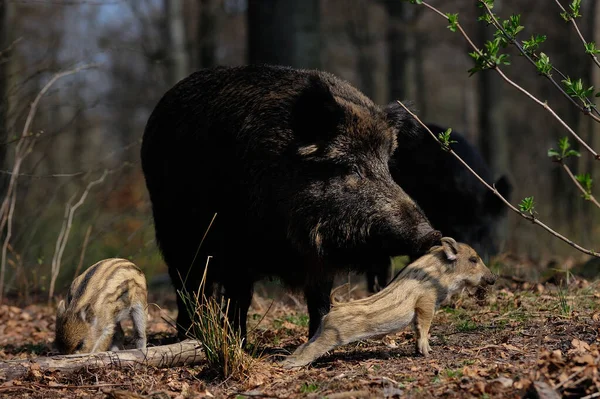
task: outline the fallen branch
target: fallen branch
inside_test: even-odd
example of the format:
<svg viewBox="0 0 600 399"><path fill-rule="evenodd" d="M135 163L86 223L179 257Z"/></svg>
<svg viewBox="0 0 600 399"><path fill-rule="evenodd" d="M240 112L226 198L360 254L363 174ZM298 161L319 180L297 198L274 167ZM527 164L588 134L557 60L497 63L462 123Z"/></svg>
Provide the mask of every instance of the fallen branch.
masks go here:
<svg viewBox="0 0 600 399"><path fill-rule="evenodd" d="M89 354L63 355L22 360L0 361L0 380L11 380L25 376L29 373L32 367L42 372L49 371L74 372L83 368L98 367L103 368L110 367L121 368L137 364L141 365L159 367L176 367L196 364L205 360L205 356L201 348L201 342L194 340L187 340L174 344L152 347L141 350L135 349L114 352L112 351Z"/></svg>

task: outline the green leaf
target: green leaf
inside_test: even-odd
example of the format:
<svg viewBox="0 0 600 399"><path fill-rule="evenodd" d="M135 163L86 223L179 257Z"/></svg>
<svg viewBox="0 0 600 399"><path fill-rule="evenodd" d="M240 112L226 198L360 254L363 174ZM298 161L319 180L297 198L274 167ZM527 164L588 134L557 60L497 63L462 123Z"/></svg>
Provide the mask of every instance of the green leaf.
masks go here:
<svg viewBox="0 0 600 399"><path fill-rule="evenodd" d="M546 54L542 52L539 56L535 63L538 71L541 74L550 77L551 75L552 65L549 58Z"/></svg>
<svg viewBox="0 0 600 399"><path fill-rule="evenodd" d="M573 0L571 4L569 6L571 12L570 14L572 18L582 17L581 16L580 12L581 0Z"/></svg>
<svg viewBox="0 0 600 399"><path fill-rule="evenodd" d="M570 147L570 145L568 137L564 137L560 139L559 138L558 145L559 143L559 147L563 155Z"/></svg>
<svg viewBox="0 0 600 399"><path fill-rule="evenodd" d="M524 40L523 43L523 47L525 51L531 54L532 54L538 49L540 44L546 41L546 35L537 35L535 36L531 36L531 40Z"/></svg>
<svg viewBox="0 0 600 399"><path fill-rule="evenodd" d="M592 183L592 179L588 172L584 174L576 175L575 177L578 182L580 183L586 193L582 196L587 200L590 200L591 198Z"/></svg>
<svg viewBox="0 0 600 399"><path fill-rule="evenodd" d="M555 157L560 158L560 153L553 149L549 149L548 152L548 157Z"/></svg>
<svg viewBox="0 0 600 399"><path fill-rule="evenodd" d="M494 0L479 0L478 7L483 8L487 5L487 6L490 10L494 8Z"/></svg>
<svg viewBox="0 0 600 399"><path fill-rule="evenodd" d="M582 79L578 79L574 81L567 77L566 79L562 80L562 82L565 88L566 93L575 98L579 98L583 102L587 104L589 102L586 98L594 93L594 86L589 86L591 87L584 88L583 84Z"/></svg>
<svg viewBox="0 0 600 399"><path fill-rule="evenodd" d="M563 19L564 21L569 22L569 21L578 17L581 17L580 10L581 0L573 0L569 6L569 11L561 12L560 15Z"/></svg>
<svg viewBox="0 0 600 399"><path fill-rule="evenodd" d="M458 23L458 13L454 14L447 13L446 15L448 19L449 25L447 26L450 31L455 32L456 32Z"/></svg>
<svg viewBox="0 0 600 399"><path fill-rule="evenodd" d="M519 207L520 211L524 213L529 213L532 217L536 213L535 210L535 205L534 198L535 197L531 196L523 199L519 205Z"/></svg>
<svg viewBox="0 0 600 399"><path fill-rule="evenodd" d="M573 156L580 157L581 155L578 151L574 150L568 150L565 154L563 158L565 158Z"/></svg>
<svg viewBox="0 0 600 399"><path fill-rule="evenodd" d="M552 149L548 150L548 157L555 157L554 161L562 162L565 159L574 156L579 157L582 155L578 151L571 149L568 137L564 137L558 140L558 144L560 152L556 150Z"/></svg>
<svg viewBox="0 0 600 399"><path fill-rule="evenodd" d="M600 53L600 49L597 49L596 46L595 42L588 42L590 43L585 43L585 47L586 51L587 54L594 55Z"/></svg>
<svg viewBox="0 0 600 399"><path fill-rule="evenodd" d="M445 132L442 132L438 134L438 139L440 140L442 147L445 151L449 151L450 149L450 145L458 142L456 141L451 139L450 134L451 136L452 128L448 128Z"/></svg>

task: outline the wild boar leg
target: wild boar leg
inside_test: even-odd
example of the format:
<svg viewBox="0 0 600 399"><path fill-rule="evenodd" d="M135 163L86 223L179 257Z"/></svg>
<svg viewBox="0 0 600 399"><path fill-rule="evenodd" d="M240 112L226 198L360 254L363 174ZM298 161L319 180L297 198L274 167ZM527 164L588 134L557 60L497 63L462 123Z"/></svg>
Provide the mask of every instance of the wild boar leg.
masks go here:
<svg viewBox="0 0 600 399"><path fill-rule="evenodd" d="M124 348L124 332L120 323L121 322L117 322L116 325L115 330L110 348L111 351L116 351L125 349Z"/></svg>
<svg viewBox="0 0 600 399"><path fill-rule="evenodd" d="M420 297L417 301L415 308L414 327L418 337L416 351L427 357L431 349L429 344L428 337L429 331L435 311L435 297L432 295L425 295Z"/></svg>
<svg viewBox="0 0 600 399"><path fill-rule="evenodd" d="M307 365L327 352L344 343L344 337L340 336L345 332L339 330L327 323L327 326L323 325L319 328L313 337L306 343L297 348L295 352L284 360L281 364L286 368L298 367Z"/></svg>
<svg viewBox="0 0 600 399"><path fill-rule="evenodd" d="M136 348L141 349L145 348L147 343L146 334L146 308L145 304L137 304L132 307L131 313L131 317L133 322L134 328L134 336Z"/></svg>
<svg viewBox="0 0 600 399"><path fill-rule="evenodd" d="M232 326L235 331L240 331L241 336L244 340L243 344L246 345L247 325L247 315L253 296L253 279L249 276L239 276L233 281L228 281L223 284L225 291L225 299L229 298L230 300L227 317Z"/></svg>
<svg viewBox="0 0 600 399"><path fill-rule="evenodd" d="M309 331L308 338L311 339L315 334L321 324L321 318L330 311L330 295L333 284L333 279L329 278L324 278L321 280L307 285L304 290L305 299L306 299L309 317Z"/></svg>
<svg viewBox="0 0 600 399"><path fill-rule="evenodd" d="M95 332L94 337L97 339L91 351L92 352L102 352L108 350L112 342L115 330L115 323L110 323L107 325L101 326L97 325L98 322L96 321L96 325L94 326Z"/></svg>

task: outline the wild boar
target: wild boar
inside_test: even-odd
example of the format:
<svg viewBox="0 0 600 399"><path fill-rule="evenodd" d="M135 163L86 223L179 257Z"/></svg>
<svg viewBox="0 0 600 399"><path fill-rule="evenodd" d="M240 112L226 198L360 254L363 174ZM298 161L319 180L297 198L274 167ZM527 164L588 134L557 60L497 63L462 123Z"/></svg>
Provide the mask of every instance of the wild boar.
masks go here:
<svg viewBox="0 0 600 399"><path fill-rule="evenodd" d="M207 290L218 284L230 302L228 318L244 338L246 334L246 320L255 282L266 277L277 277L285 286L304 292L309 312L309 337L315 333L322 317L329 309L329 296L336 274L350 270L363 272L380 264L389 264L391 256L407 253L421 255L440 240L441 233L433 229L422 211L391 177L388 162L396 146L399 130L409 137L417 123L401 109L378 106L348 83L326 72L267 65L235 66L202 69L183 79L164 94L149 117L142 140L141 163L152 207L156 239L176 290L184 290L192 295L197 291L209 256L206 278ZM178 295L177 325L180 337L185 337L191 322L183 299Z"/></svg>
<svg viewBox="0 0 600 399"><path fill-rule="evenodd" d="M398 332L412 322L418 336L416 348L417 352L428 357L430 350L428 334L435 311L443 301L465 287L483 286L495 283L496 277L486 266L476 252L469 246L463 243L458 243L452 238L444 236L441 240L442 245L433 247L429 252L407 266L382 290L371 296L351 302L340 303L333 300L334 290L331 297L333 307L328 314L324 316L317 333L306 343L297 348L295 352L282 362L283 367L289 368L307 365L331 349L359 340Z"/></svg>
<svg viewBox="0 0 600 399"><path fill-rule="evenodd" d="M144 273L130 261L124 259L112 258L94 264L72 282L66 300L61 300L57 308L55 336L55 345L59 352L65 354L99 352L123 349L124 333L120 322L130 317L133 322L135 333L135 348L146 348L147 288Z"/></svg>

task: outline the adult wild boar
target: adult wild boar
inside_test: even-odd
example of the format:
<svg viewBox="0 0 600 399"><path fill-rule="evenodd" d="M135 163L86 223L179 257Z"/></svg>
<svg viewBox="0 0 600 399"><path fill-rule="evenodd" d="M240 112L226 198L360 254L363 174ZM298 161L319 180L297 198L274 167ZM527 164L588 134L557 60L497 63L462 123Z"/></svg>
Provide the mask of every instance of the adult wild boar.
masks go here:
<svg viewBox="0 0 600 399"><path fill-rule="evenodd" d="M157 241L176 289L197 291L208 256L212 256L207 271L207 287L217 284L230 300L229 319L246 336L246 314L252 298L254 282L266 276L276 277L290 288L303 290L309 311L309 337L315 333L322 317L330 309L329 296L335 274L343 270L367 271L370 267L390 264L390 256L407 253L418 255L425 252L441 238L440 232L433 229L421 209L392 179L388 165L399 131L409 138L417 129L415 122L397 107L381 108L346 82L324 72L264 65L260 66L222 67L201 70L180 81L162 97L150 116L144 133L141 151L142 166L151 201ZM191 323L184 304L178 295L178 325L181 337Z"/></svg>
<svg viewBox="0 0 600 399"><path fill-rule="evenodd" d="M422 126L416 133L414 131L408 139L404 139L401 131L398 140L399 145L390 159L390 171L393 178L422 209L434 228L440 230L444 236L450 236L473 247L487 263L490 256L498 254L497 226L506 215L506 208L500 199L485 187L451 154L441 149L439 145ZM493 184L504 197L510 200L512 186L506 176L500 176L495 182L488 166L476 148L459 133L452 131L451 138L457 142L451 145L452 149L476 172L489 184ZM386 284L390 276L390 266L384 265L379 270L375 268L367 272L367 284L370 291L375 292ZM430 123L428 127L436 136L447 129Z"/></svg>

